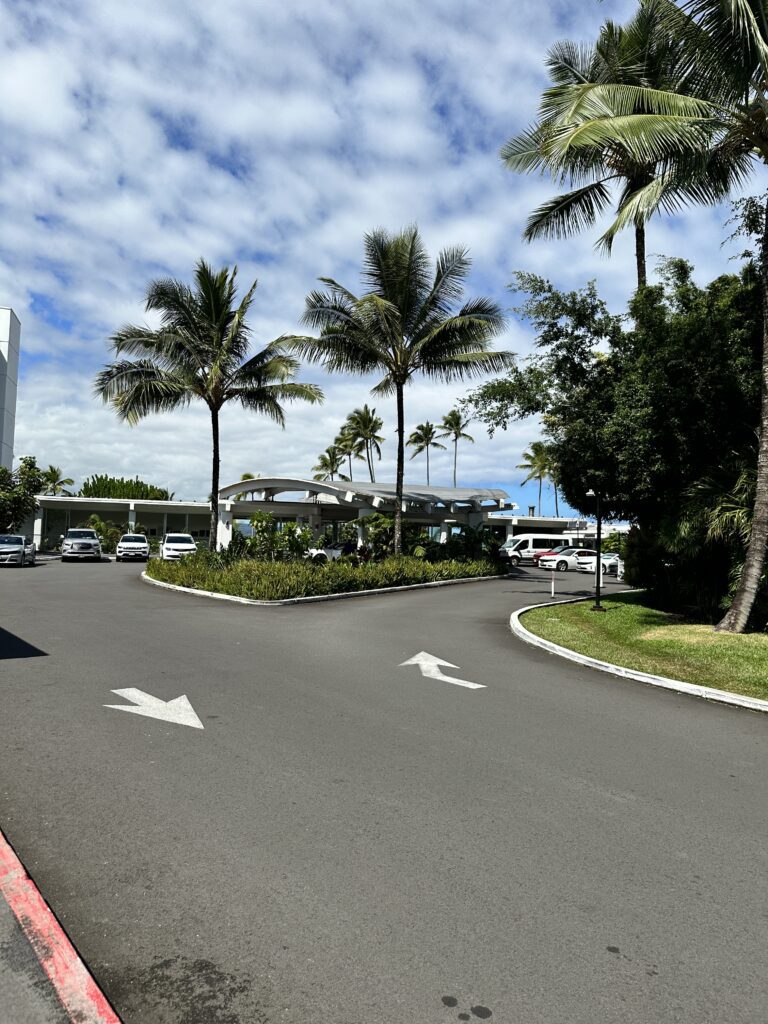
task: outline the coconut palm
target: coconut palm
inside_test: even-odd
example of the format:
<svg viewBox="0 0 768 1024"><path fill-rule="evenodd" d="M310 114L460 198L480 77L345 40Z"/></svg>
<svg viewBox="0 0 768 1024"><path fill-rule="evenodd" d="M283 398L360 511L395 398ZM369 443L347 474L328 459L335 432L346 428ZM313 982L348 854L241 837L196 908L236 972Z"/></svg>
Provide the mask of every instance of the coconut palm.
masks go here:
<svg viewBox="0 0 768 1024"><path fill-rule="evenodd" d="M439 381L475 377L507 366L511 357L506 353L490 351L491 342L506 323L501 309L488 298L472 299L456 310L470 266L467 250L452 247L439 253L434 272L416 225L395 233L377 229L365 235L363 281L367 291L359 297L332 279L320 278L328 290L314 291L307 297L303 323L320 331L317 337L294 337L291 342L298 353L323 364L329 372L383 374L372 390L375 395L395 395L397 414L397 449L394 521L394 552L402 552L402 508L404 460L404 392L413 376L420 373Z"/></svg>
<svg viewBox="0 0 768 1024"><path fill-rule="evenodd" d="M278 340L249 357L250 333L247 317L256 287L255 281L236 305L236 268L215 271L201 258L195 267L194 287L170 278L153 281L147 288L145 310L159 314L160 328L126 325L111 337L112 350L119 358L98 372L94 385L94 393L113 406L119 418L133 425L150 413L176 410L196 399L207 405L211 421L212 447L210 549L215 550L217 541L220 451L219 446L219 416L224 405L231 401L284 425L285 414L282 402L301 400L314 403L323 400L318 386L293 381L299 363Z"/></svg>
<svg viewBox="0 0 768 1024"><path fill-rule="evenodd" d="M349 479L342 475L340 471L344 462L345 456L339 448L332 444L322 452L318 457L317 464L312 468L314 474L313 479L319 481L333 481L337 475L341 479Z"/></svg>
<svg viewBox="0 0 768 1024"><path fill-rule="evenodd" d="M542 441L535 441L530 446L529 450L523 452L522 461L516 468L527 471L527 475L521 484L524 485L531 480L538 480L538 514L541 515L541 507L542 487L544 480L553 476L553 466L549 446ZM555 488L556 512L557 514L557 490Z"/></svg>
<svg viewBox="0 0 768 1024"><path fill-rule="evenodd" d="M543 95L540 121L505 144L500 154L506 165L512 171L548 173L559 183L572 186L571 190L547 200L530 217L523 236L529 241L538 238L565 237L588 228L615 202L617 219L600 238L597 245L608 252L619 228L634 227L638 288L646 285L646 222L659 208L673 213L683 201L697 198L700 177L685 160L675 169L668 151L643 151L625 143L620 134L604 134L587 145L562 147L558 143L564 117L574 127L591 115L573 104L573 91L595 86L611 86L614 92L603 92L603 117L645 114L644 100L636 95L634 105L628 101L632 87L659 92L689 93L698 83L692 74L683 39L670 29L665 9L666 0L646 0L625 27L606 21L594 46L583 47L566 40L550 49L547 61L552 87ZM734 163L713 158L704 172L707 186L722 195L744 172L743 160ZM654 196L654 203L637 203L638 195Z"/></svg>
<svg viewBox="0 0 768 1024"><path fill-rule="evenodd" d="M241 474L240 480L243 481L251 480L257 477L258 474L251 472L245 472ZM252 494L252 491L243 491L235 495L235 500L244 500L248 494Z"/></svg>
<svg viewBox="0 0 768 1024"><path fill-rule="evenodd" d="M550 107L557 124L546 145L553 160L569 151L587 150L612 138L639 159L667 161L667 167L660 179L636 191L624 204L610 230L614 233L640 217L647 219L664 201L667 182L684 185L677 193L677 203L713 203L720 200L726 187L744 181L750 163L768 163L768 0L643 0L643 7L652 2L660 10L666 30L682 43L687 95L671 89L654 90L643 85L583 84L571 86L550 97ZM762 281L763 307L762 409L753 520L743 571L732 605L716 628L723 631L744 632L760 585L768 541L768 287L768 202L762 216L759 267Z"/></svg>
<svg viewBox="0 0 768 1024"><path fill-rule="evenodd" d="M471 421L471 417L462 417L460 409L454 409L443 417L441 425L444 431L437 436L444 438L450 438L454 446L453 481L454 489L457 485L457 455L458 443L461 439L474 444L474 438L464 431Z"/></svg>
<svg viewBox="0 0 768 1024"><path fill-rule="evenodd" d="M69 496L69 492L64 489L74 485L74 479L62 477L62 472L61 468L53 465L49 465L48 469L42 472L43 485L44 489L43 493L50 495L56 495L61 494Z"/></svg>
<svg viewBox="0 0 768 1024"><path fill-rule="evenodd" d="M411 459L426 451L426 484L430 485L430 469L429 454L430 448L445 450L445 446L438 441L437 429L433 423L427 422L417 425L406 442L407 446L415 448Z"/></svg>
<svg viewBox="0 0 768 1024"><path fill-rule="evenodd" d="M360 408L356 408L348 416L344 426L357 442L362 442L371 482L375 482L374 461L374 455L381 460L381 446L385 438L378 433L383 427L383 421L376 413L376 409L370 409L366 403Z"/></svg>
<svg viewBox="0 0 768 1024"><path fill-rule="evenodd" d="M353 481L353 459L363 461L365 446L363 440L355 435L348 422L345 422L334 441L333 446L341 453L342 457L348 460L349 475L347 479Z"/></svg>

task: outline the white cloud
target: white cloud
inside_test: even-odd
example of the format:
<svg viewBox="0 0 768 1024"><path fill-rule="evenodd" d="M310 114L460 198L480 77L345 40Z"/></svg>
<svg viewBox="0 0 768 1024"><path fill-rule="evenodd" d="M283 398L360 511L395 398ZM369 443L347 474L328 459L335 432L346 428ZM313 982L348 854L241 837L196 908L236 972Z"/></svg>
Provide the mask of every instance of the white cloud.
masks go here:
<svg viewBox="0 0 768 1024"><path fill-rule="evenodd" d="M130 430L91 397L92 376L108 356L106 339L121 323L143 319L142 299L147 281L163 273L187 278L199 255L215 263L239 263L243 283L259 277L253 336L261 342L296 328L306 294L321 273L358 287L362 233L379 224L393 229L417 220L433 254L444 244L465 244L474 258L470 289L509 305L513 299L505 289L514 269L530 268L572 288L594 276L617 309L627 298L634 272L630 238L619 239L612 261L596 258L591 237L526 247L519 238L527 215L552 189L550 183L513 177L499 165L501 143L535 116L546 48L563 35L588 40L603 17L625 18L634 2L457 0L439 4L360 4L353 0L303 0L245 5L234 0L115 4L86 0L54 5L6 2L0 30L0 111L4 140L0 158L0 303L15 306L24 328L16 451L32 451L79 479L92 472L137 473L188 497L208 493L208 423L202 409L154 419ZM322 382L328 398L323 409L292 409L284 433L236 409L224 413L223 479L251 470L305 474L351 408L369 400L370 382L353 378L330 380L312 366L301 375ZM649 228L649 251L691 256L703 278L727 267L727 253L718 249L723 212L698 210ZM460 480L470 483L513 481L521 450L537 435L536 423L523 423L489 443L480 427L460 455ZM409 425L443 416L463 390L461 386L436 387L421 382L409 393ZM503 345L525 351L530 343L526 330L513 323ZM436 453L433 479L450 481L450 457ZM391 435L394 416L388 403L376 402ZM391 439L379 478L393 477ZM407 471L416 480L418 460Z"/></svg>

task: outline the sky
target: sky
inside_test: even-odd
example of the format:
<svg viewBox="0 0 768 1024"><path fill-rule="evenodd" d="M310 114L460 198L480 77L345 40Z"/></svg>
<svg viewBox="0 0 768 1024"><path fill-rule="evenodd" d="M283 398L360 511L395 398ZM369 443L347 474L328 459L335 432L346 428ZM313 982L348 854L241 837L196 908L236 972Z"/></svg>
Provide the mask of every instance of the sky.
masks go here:
<svg viewBox="0 0 768 1024"><path fill-rule="evenodd" d="M58 466L78 483L92 473L134 476L168 488L179 498L205 498L210 489L210 424L204 406L152 417L131 428L91 394L94 373L110 359L109 336L125 323L143 323L146 283L166 275L188 280L199 256L217 266L237 264L242 287L259 280L251 317L254 346L298 330L306 294L326 275L359 292L363 234L377 226L393 231L416 221L433 257L443 246L466 245L473 260L466 296L486 295L508 308L515 301L507 287L515 270L534 271L569 289L593 279L614 310L623 310L634 283L631 237L621 237L610 260L594 252L597 231L562 242L525 243L520 239L528 213L555 190L548 180L514 175L503 168L497 152L506 140L533 120L546 79L542 63L548 47L563 37L589 42L606 16L621 21L634 9L634 0L426 0L370 0L260 0L166 0L161 4L147 0L0 0L0 304L14 308L23 325L15 452ZM323 407L289 406L285 431L232 405L222 416L222 484L245 473L306 477L351 410L367 401L383 416L385 440L377 480L394 480L394 403L369 396L373 378L327 375L320 367L303 365L298 378L319 383L326 393ZM541 435L536 420L525 420L489 439L481 423L468 428L476 441L459 446L459 486L503 486L524 509L537 501L535 482L521 489L521 453ZM692 259L702 282L729 268L733 247L722 246L728 209L696 209L649 225L648 253ZM467 385L415 381L406 394L406 429L426 420L437 422L466 394ZM533 337L513 315L497 346L525 356ZM432 484L451 485L451 452L432 452ZM424 456L406 463L406 483L424 482ZM553 512L553 494L545 488L543 512Z"/></svg>

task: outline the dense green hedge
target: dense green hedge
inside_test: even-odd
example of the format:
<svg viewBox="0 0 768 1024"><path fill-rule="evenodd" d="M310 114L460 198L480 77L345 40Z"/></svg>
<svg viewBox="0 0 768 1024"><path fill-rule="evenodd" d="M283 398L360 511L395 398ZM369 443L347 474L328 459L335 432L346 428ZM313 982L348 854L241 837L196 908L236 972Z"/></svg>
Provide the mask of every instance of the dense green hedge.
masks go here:
<svg viewBox="0 0 768 1024"><path fill-rule="evenodd" d="M429 562L413 557L393 557L357 566L338 561L320 565L304 562L260 562L244 560L225 568L217 567L204 557L193 556L178 562L149 561L146 572L154 579L181 586L259 600L280 600L292 598L356 592L365 590L474 577L498 575L503 570L495 563L486 560Z"/></svg>

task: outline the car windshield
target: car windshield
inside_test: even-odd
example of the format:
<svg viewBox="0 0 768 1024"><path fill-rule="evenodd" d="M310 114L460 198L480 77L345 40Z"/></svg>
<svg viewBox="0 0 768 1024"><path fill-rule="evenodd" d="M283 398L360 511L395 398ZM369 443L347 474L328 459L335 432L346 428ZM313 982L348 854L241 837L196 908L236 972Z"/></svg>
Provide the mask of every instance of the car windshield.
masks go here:
<svg viewBox="0 0 768 1024"><path fill-rule="evenodd" d="M96 540L97 538L95 531L86 529L78 530L79 529L68 530L66 539L79 539Z"/></svg>
<svg viewBox="0 0 768 1024"><path fill-rule="evenodd" d="M146 544L146 537L142 535L124 535L121 539L120 543L139 543Z"/></svg>
<svg viewBox="0 0 768 1024"><path fill-rule="evenodd" d="M24 539L22 536L12 535L0 535L0 545L17 546L24 544Z"/></svg>
<svg viewBox="0 0 768 1024"><path fill-rule="evenodd" d="M165 542L169 544L179 544L194 545L194 541L191 536L178 534L180 535L167 535Z"/></svg>

